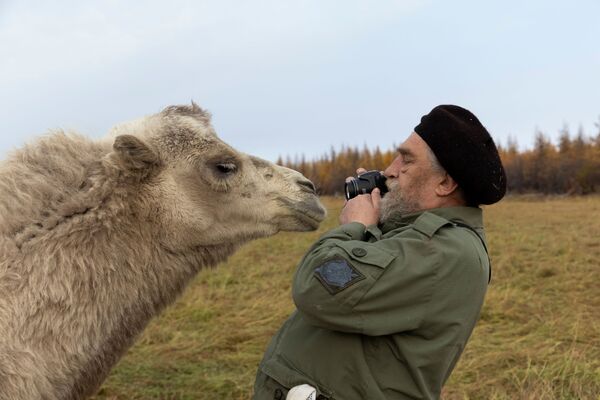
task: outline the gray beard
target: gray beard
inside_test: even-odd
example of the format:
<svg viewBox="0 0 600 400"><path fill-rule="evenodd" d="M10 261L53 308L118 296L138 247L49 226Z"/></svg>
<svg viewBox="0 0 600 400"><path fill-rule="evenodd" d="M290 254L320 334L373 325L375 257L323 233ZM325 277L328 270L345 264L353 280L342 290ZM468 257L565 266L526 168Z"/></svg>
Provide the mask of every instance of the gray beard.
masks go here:
<svg viewBox="0 0 600 400"><path fill-rule="evenodd" d="M386 223L392 215L397 214L404 215L416 212L420 210L420 205L415 199L411 199L406 196L400 191L393 187L392 187L388 193L382 198L380 206L380 223Z"/></svg>

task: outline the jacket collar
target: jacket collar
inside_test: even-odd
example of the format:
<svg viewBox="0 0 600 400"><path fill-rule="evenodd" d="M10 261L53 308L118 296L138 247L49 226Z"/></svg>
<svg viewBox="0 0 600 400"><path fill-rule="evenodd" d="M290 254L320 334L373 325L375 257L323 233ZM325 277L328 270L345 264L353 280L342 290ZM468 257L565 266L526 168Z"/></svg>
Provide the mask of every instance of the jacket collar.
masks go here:
<svg viewBox="0 0 600 400"><path fill-rule="evenodd" d="M382 224L380 224L380 228L383 233L414 223L419 216L426 212L432 213L448 220L461 222L470 226L476 229L483 229L483 220L482 209L477 207L466 207L447 207L425 210L414 213L403 215L398 214L400 213L392 214L388 220Z"/></svg>

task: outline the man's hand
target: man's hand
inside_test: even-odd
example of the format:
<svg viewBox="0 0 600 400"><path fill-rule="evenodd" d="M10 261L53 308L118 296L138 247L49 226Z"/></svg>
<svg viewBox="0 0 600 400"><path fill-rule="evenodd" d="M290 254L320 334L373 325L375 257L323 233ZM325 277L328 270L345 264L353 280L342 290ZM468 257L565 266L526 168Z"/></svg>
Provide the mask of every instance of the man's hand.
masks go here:
<svg viewBox="0 0 600 400"><path fill-rule="evenodd" d="M366 226L376 224L378 223L380 214L380 206L381 196L379 188L375 188L370 194L359 195L346 202L339 218L341 224L346 224L352 222L359 222ZM365 169L359 168L356 173L360 174L367 171ZM349 177L345 180L353 179L353 177Z"/></svg>

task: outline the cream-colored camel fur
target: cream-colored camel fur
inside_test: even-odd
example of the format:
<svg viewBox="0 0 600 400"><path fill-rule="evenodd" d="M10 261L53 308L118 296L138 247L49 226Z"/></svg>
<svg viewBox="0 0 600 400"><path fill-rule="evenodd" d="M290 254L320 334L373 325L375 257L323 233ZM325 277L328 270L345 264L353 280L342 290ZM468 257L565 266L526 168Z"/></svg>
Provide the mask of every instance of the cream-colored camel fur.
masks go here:
<svg viewBox="0 0 600 400"><path fill-rule="evenodd" d="M14 153L0 165L0 399L80 399L93 394L113 366L151 319L176 298L199 270L225 260L240 245L250 240L284 231L314 230L326 214L311 183L299 173L236 151L215 136L207 113L194 105L169 107L160 113L114 128L108 140L92 141L81 136L56 132Z"/></svg>

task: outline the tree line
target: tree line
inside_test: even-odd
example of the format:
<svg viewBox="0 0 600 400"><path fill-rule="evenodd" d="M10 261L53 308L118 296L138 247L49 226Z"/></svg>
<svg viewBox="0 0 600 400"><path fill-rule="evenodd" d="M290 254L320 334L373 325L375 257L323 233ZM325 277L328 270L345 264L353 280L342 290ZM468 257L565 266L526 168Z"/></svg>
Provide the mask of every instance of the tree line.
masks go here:
<svg viewBox="0 0 600 400"><path fill-rule="evenodd" d="M600 120L597 124L598 134L591 136L585 135L581 127L574 136L565 125L560 132L556 144L548 136L540 131L536 133L533 149L520 150L516 139L510 138L506 145L498 145L499 153L506 171L508 188L509 193L531 193L580 195L600 192ZM373 150L365 146L361 149L357 147L343 146L338 150L333 148L315 159L308 161L302 156L279 158L277 164L297 170L314 182L320 195L340 195L343 191L343 185L346 177L355 175L355 171L358 166L371 170L384 170L397 155L396 148L383 151L377 147Z"/></svg>

